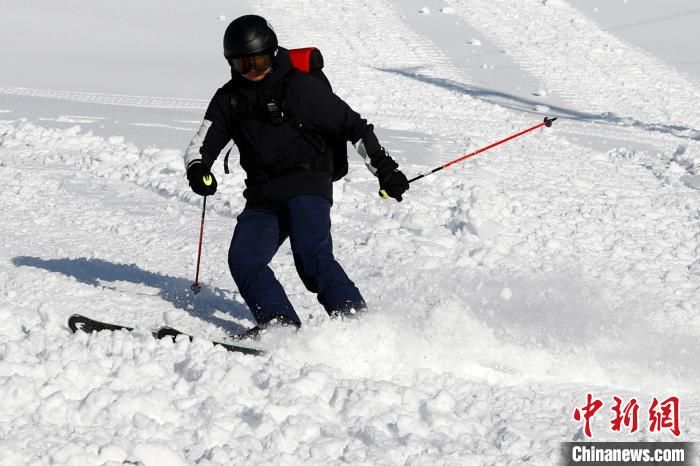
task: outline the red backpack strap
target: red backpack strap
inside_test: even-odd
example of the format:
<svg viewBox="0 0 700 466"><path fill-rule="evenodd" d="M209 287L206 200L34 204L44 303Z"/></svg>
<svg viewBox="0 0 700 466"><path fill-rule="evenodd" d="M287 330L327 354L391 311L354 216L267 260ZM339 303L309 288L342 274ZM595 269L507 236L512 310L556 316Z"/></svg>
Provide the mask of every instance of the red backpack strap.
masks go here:
<svg viewBox="0 0 700 466"><path fill-rule="evenodd" d="M304 48L290 49L289 54L293 67L303 72L307 73L313 70L321 70L324 65L323 57L319 49L312 47Z"/></svg>

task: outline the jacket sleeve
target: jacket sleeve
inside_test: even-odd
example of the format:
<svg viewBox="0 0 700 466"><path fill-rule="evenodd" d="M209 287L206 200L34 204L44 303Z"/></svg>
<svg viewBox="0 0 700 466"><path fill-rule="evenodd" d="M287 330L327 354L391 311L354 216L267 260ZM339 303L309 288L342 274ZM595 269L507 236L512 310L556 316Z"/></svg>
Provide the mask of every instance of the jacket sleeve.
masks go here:
<svg viewBox="0 0 700 466"><path fill-rule="evenodd" d="M212 99L208 107L201 125L199 129L191 141L184 154L184 162L186 171L193 163L203 163L206 167L210 169L222 150L231 141L231 136L227 130L226 117L218 92Z"/></svg>
<svg viewBox="0 0 700 466"><path fill-rule="evenodd" d="M381 159L388 156L385 150L380 144L374 132L373 127L345 102L317 79L310 76L303 76L298 82L294 93L287 97L295 101L295 108L298 108L302 122L308 122L313 127L327 134L332 134L344 140L351 142L363 159L370 172L376 175L378 164Z"/></svg>

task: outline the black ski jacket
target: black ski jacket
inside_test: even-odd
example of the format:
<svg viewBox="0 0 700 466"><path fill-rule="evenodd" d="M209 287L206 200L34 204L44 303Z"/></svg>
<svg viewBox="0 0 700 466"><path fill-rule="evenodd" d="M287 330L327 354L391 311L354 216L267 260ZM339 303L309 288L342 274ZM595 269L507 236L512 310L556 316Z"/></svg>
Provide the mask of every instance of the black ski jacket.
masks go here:
<svg viewBox="0 0 700 466"><path fill-rule="evenodd" d="M259 82L252 82L232 71L233 78L216 92L207 109L202 125L185 153L185 164L187 168L194 163L202 163L210 169L224 147L233 139L240 153L240 164L247 174L245 195L248 207L272 209L291 197L307 194L324 196L332 202L331 167L327 159L333 155L320 153L318 141L325 134L353 143L372 173L376 173L377 162L387 155L379 143L371 125L326 86L321 80L293 68L287 50L279 47L271 75ZM305 131L300 131L287 121L275 121L268 105L273 101L287 114L303 125Z"/></svg>

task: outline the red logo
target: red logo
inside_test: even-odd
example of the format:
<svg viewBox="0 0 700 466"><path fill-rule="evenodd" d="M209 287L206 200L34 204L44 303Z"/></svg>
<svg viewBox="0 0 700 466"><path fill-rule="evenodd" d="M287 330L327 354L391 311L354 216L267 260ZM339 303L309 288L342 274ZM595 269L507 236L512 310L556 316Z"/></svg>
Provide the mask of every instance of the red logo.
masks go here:
<svg viewBox="0 0 700 466"><path fill-rule="evenodd" d="M611 422L612 431L620 432L622 427L623 426L629 429L629 433L633 433L637 431L638 427L638 416L639 406L636 399L633 398L622 408L622 399L614 395L615 404L611 410L615 413L615 417Z"/></svg>
<svg viewBox="0 0 700 466"><path fill-rule="evenodd" d="M680 426L680 401L678 397L673 396L661 401L655 396L652 400L648 410L649 420L648 429L649 433L660 432L668 429L674 436L679 437L681 433ZM611 430L616 433L624 430L629 433L637 432L639 428L639 412L640 406L636 398L632 398L625 403L623 399L617 396L613 396L613 405L610 411L614 414L610 422ZM590 392L586 398L585 406L576 407L573 414L573 419L577 422L584 424L583 429L586 437L592 438L591 421L604 405L603 401L595 398Z"/></svg>
<svg viewBox="0 0 700 466"><path fill-rule="evenodd" d="M585 426L584 432L587 437L591 437L592 435L590 425L590 421L597 412L603 405L602 401L595 399L595 401L590 393L587 396L587 402L585 406L580 409L576 408L574 412L574 419L579 422L583 419Z"/></svg>
<svg viewBox="0 0 700 466"><path fill-rule="evenodd" d="M649 419L650 423L649 432L661 431L663 429L669 429L676 437L680 436L679 419L679 409L680 402L678 397L672 396L660 403L655 396L649 409Z"/></svg>

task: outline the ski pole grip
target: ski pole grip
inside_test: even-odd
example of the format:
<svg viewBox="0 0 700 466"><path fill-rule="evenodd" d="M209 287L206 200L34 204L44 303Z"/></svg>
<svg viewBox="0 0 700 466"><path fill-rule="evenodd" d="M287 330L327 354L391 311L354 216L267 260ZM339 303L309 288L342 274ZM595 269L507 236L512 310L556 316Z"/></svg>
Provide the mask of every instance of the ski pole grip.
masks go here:
<svg viewBox="0 0 700 466"><path fill-rule="evenodd" d="M556 117L551 119L547 117L544 118L544 123L546 127L551 127L553 122L558 119Z"/></svg>

